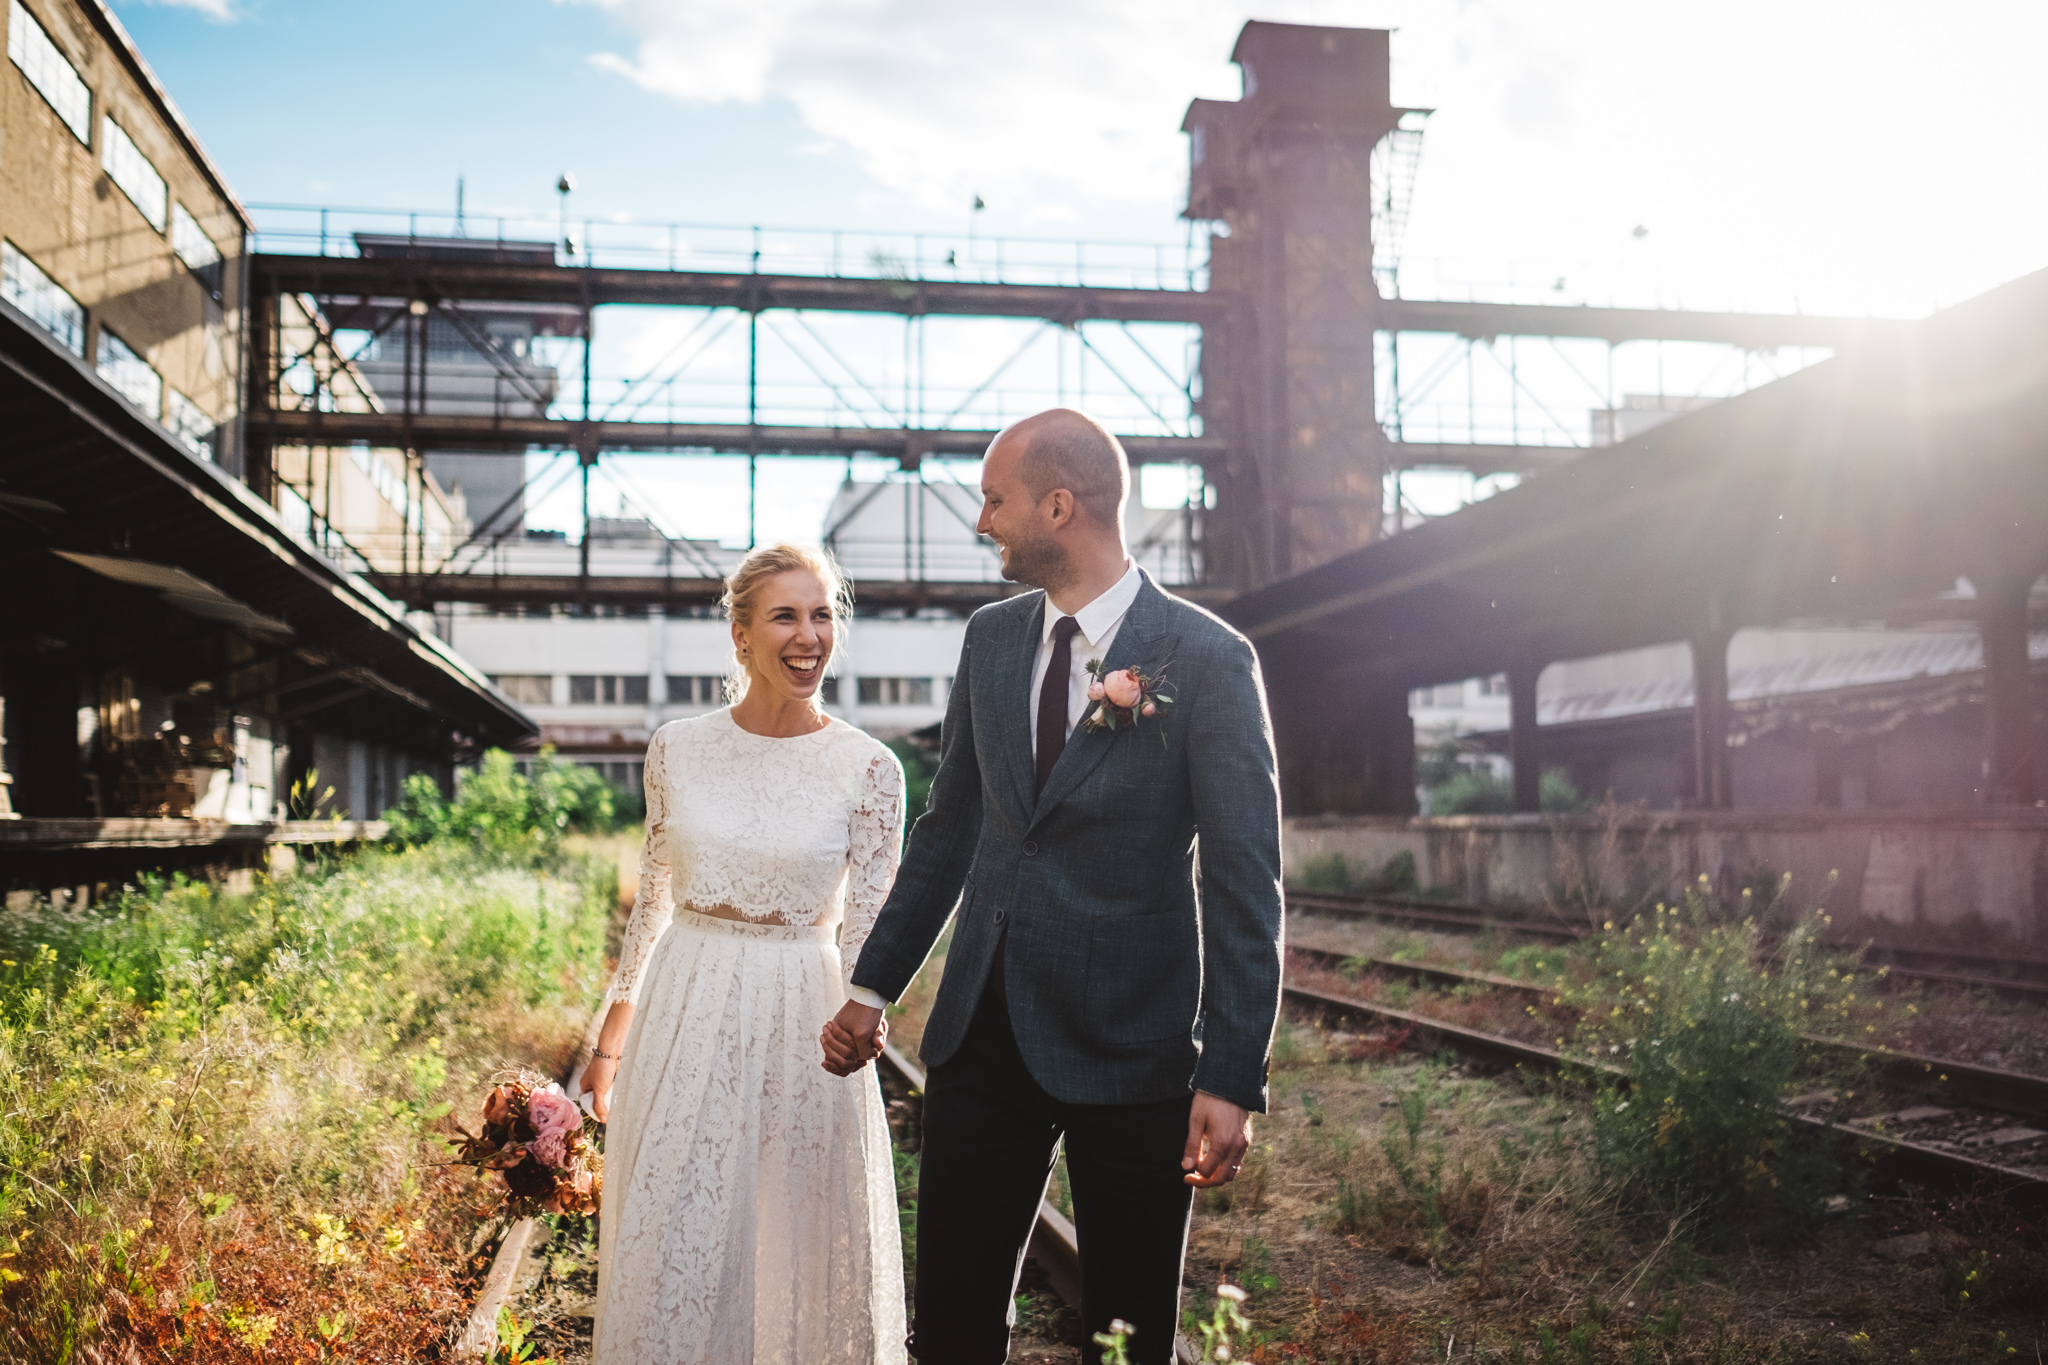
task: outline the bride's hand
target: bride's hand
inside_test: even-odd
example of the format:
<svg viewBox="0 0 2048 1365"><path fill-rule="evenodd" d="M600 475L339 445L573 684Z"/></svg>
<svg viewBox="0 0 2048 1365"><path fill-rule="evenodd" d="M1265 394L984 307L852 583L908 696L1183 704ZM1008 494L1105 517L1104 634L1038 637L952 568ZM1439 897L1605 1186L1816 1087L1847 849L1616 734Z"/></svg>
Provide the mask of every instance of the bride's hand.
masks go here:
<svg viewBox="0 0 2048 1365"><path fill-rule="evenodd" d="M609 1096L618 1065L616 1061L604 1058L592 1058L582 1074L581 1092L592 1095L591 1111L600 1122L608 1122Z"/></svg>
<svg viewBox="0 0 2048 1365"><path fill-rule="evenodd" d="M835 1075L846 1076L858 1071L881 1051L886 1032L883 1012L855 1001L848 1001L821 1032L821 1044L825 1055L823 1067Z"/></svg>

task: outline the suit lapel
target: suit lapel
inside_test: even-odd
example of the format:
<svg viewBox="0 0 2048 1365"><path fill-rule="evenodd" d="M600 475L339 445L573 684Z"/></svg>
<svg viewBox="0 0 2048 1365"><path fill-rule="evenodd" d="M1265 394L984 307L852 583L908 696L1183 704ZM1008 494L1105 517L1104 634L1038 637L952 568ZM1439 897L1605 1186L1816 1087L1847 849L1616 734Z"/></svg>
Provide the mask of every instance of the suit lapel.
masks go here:
<svg viewBox="0 0 2048 1365"><path fill-rule="evenodd" d="M1128 667L1157 669L1171 645L1167 632L1169 618L1168 601L1145 574L1138 593L1118 630L1103 663L1104 674ZM1077 788L1107 754L1112 744L1120 738L1123 732L1093 729L1084 723L1095 707L1092 702L1074 727L1035 805L1029 803L1034 824ZM1157 718L1140 726L1158 723Z"/></svg>
<svg viewBox="0 0 2048 1365"><path fill-rule="evenodd" d="M996 700L995 730L1019 810L1028 817L1035 803L1035 766L1033 752L1032 723L1035 712L1030 686L1041 636L1046 599L1040 591L1035 608L1012 613L1009 632L993 694Z"/></svg>

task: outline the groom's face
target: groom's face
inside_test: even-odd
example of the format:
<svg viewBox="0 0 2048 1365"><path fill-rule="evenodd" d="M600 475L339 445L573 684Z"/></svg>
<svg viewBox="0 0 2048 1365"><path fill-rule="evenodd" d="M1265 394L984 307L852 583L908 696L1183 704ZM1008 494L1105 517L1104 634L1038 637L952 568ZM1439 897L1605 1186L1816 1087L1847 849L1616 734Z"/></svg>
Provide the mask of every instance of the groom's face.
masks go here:
<svg viewBox="0 0 2048 1365"><path fill-rule="evenodd" d="M1002 577L1039 588L1057 580L1066 553L1056 533L1058 521L1053 509L1057 492L1049 492L1042 498L1033 498L1022 476L1022 451L1014 441L998 440L984 458L981 488L985 499L976 531L992 540L999 552Z"/></svg>

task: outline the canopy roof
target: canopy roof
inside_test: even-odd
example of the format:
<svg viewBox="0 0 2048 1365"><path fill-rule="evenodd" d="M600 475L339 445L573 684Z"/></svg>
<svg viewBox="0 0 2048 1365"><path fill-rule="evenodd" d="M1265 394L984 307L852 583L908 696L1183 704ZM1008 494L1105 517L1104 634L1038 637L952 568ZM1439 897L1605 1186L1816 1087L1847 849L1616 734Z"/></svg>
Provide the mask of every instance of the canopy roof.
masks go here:
<svg viewBox="0 0 2048 1365"><path fill-rule="evenodd" d="M2048 567L2048 271L2041 271L1865 343L1793 376L1675 419L1640 437L1592 452L1481 503L1239 597L1220 610L1276 665L1312 671L1314 677L1404 688L1787 620L1867 620L1953 587L1958 576L2035 574Z"/></svg>
<svg viewBox="0 0 2048 1365"><path fill-rule="evenodd" d="M280 689L328 684L348 690L353 705L376 707L386 726L455 745L512 743L537 733L532 722L442 642L407 622L400 607L287 531L272 508L226 472L190 453L21 314L0 304L0 535L11 555L45 553L46 574L58 568L54 555L105 579L157 594L172 608L240 631L280 663Z"/></svg>

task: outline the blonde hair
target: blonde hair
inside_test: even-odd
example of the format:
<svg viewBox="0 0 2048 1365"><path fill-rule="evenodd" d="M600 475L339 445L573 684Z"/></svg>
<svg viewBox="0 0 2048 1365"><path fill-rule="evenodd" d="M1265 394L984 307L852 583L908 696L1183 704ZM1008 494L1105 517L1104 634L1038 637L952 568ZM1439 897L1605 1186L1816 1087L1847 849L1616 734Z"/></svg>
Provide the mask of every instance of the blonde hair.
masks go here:
<svg viewBox="0 0 2048 1365"><path fill-rule="evenodd" d="M760 589L769 580L785 572L802 569L813 574L825 588L832 615L835 636L833 658L826 660L827 668L837 659L837 645L851 618L851 588L830 553L817 547L784 543L752 549L728 577L720 605L727 619L744 627L751 626ZM724 684L728 703L738 702L746 693L749 673L735 651L735 663Z"/></svg>

